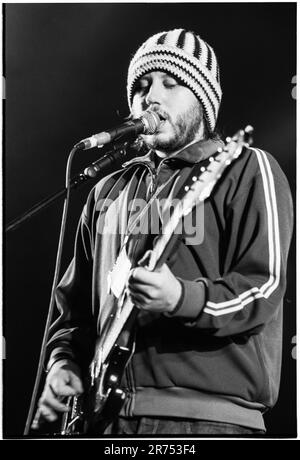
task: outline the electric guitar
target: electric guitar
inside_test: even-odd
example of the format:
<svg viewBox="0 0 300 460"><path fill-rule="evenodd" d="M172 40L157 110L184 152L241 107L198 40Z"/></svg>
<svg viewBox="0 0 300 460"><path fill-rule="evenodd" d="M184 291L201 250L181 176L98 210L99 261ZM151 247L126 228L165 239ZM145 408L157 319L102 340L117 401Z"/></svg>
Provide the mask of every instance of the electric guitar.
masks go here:
<svg viewBox="0 0 300 460"><path fill-rule="evenodd" d="M89 367L89 374L87 380L87 389L84 395L77 396L68 398L69 412L63 415L61 430L61 435L98 434L102 432L110 421L118 414L124 402L126 396L120 387L121 379L132 353L130 347L119 342L121 337L124 343L124 337L130 333L130 321L132 324L138 311L126 294L126 284L132 267L124 249L119 255L114 268L110 274L111 290L118 300L117 313L111 318L108 330L97 339L94 357ZM244 130L240 130L231 138L227 138L225 147L218 150L216 155L210 158L207 168L201 167L199 176L192 177L191 184L184 187L184 196L178 203L160 235L156 238L153 248L146 252L139 264L144 266L151 271L163 264L174 247L176 230L182 218L190 213L195 206L209 197L215 185L222 175L227 166L241 155L244 147L248 147L252 142L253 127L247 126Z"/></svg>

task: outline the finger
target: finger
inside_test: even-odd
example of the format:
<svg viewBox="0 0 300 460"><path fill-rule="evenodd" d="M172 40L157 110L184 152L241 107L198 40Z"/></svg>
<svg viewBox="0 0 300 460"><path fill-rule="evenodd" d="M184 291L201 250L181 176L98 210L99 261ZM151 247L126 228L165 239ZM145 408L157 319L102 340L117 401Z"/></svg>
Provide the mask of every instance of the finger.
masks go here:
<svg viewBox="0 0 300 460"><path fill-rule="evenodd" d="M83 387L82 382L80 378L74 374L73 373L70 377L70 384L74 390L75 390L76 394L82 394L84 390Z"/></svg>
<svg viewBox="0 0 300 460"><path fill-rule="evenodd" d="M149 286L147 286L139 284L134 283L128 287L129 294L132 296L138 295L142 296L146 299L150 301L154 299L156 290L153 287L149 288Z"/></svg>
<svg viewBox="0 0 300 460"><path fill-rule="evenodd" d="M51 391L53 395L57 397L74 396L77 394L77 391L72 385L69 378L67 382L60 379L55 379L55 377L52 381L51 386Z"/></svg>
<svg viewBox="0 0 300 460"><path fill-rule="evenodd" d="M137 295L132 295L131 298L132 302L137 308L145 310L148 310L152 303L149 299L145 299L143 296L136 294Z"/></svg>
<svg viewBox="0 0 300 460"><path fill-rule="evenodd" d="M145 291L153 288L155 285L147 283L144 282L136 279L130 278L128 282L128 286L133 289L145 290Z"/></svg>
<svg viewBox="0 0 300 460"><path fill-rule="evenodd" d="M138 300L132 298L132 302L135 307L141 310L143 309L142 303L141 305Z"/></svg>
<svg viewBox="0 0 300 460"><path fill-rule="evenodd" d="M142 267L138 267L133 270L129 279L129 285L134 283L138 283L142 285L146 285L151 286L156 285L159 278L159 273L149 271Z"/></svg>
<svg viewBox="0 0 300 460"><path fill-rule="evenodd" d="M39 420L40 422L42 418L43 419L50 422L56 421L58 417L56 413L56 412L49 407L44 405L41 405L39 408Z"/></svg>
<svg viewBox="0 0 300 460"><path fill-rule="evenodd" d="M40 410L38 407L38 410L37 410L34 418L32 422L31 427L34 430L36 430L40 428L42 422L44 421Z"/></svg>
<svg viewBox="0 0 300 460"><path fill-rule="evenodd" d="M61 400L63 396L56 395L52 392L54 391L49 387L49 389L45 390L41 396L39 400L39 407L44 405L51 408L52 409L57 410L61 412L69 411L69 407Z"/></svg>
<svg viewBox="0 0 300 460"><path fill-rule="evenodd" d="M40 403L41 405L49 407L49 408L59 412L68 412L70 409L69 405L59 400L60 399L50 398L43 398Z"/></svg>
<svg viewBox="0 0 300 460"><path fill-rule="evenodd" d="M142 305L143 304L148 304L149 302L150 301L143 296L143 295L136 293L135 294L131 294L131 298L133 302L134 303L138 303Z"/></svg>
<svg viewBox="0 0 300 460"><path fill-rule="evenodd" d="M51 384L49 384L49 388L51 392L51 393L54 397L55 398L60 398L60 395L56 393L56 392Z"/></svg>

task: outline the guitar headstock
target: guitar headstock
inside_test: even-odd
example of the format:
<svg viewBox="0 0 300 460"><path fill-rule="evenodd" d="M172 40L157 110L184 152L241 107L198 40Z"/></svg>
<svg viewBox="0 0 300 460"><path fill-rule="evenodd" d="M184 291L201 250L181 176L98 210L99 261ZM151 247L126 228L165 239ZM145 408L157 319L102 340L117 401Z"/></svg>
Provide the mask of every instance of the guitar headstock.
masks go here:
<svg viewBox="0 0 300 460"><path fill-rule="evenodd" d="M232 159L236 159L241 153L244 147L248 147L252 144L253 140L252 135L254 130L252 126L247 125L245 129L238 131L232 138L227 136L225 147L218 149L218 153L227 152L227 160Z"/></svg>
<svg viewBox="0 0 300 460"><path fill-rule="evenodd" d="M193 183L189 186L185 187L186 194L183 201L183 215L188 214L191 210L199 201L203 201L209 197L215 184L221 177L226 167L239 157L245 147L251 146L252 142L253 127L249 125L244 129L239 131L232 137L227 137L225 147L217 149L218 155L209 158L209 163L207 167L200 167L201 174L192 178Z"/></svg>

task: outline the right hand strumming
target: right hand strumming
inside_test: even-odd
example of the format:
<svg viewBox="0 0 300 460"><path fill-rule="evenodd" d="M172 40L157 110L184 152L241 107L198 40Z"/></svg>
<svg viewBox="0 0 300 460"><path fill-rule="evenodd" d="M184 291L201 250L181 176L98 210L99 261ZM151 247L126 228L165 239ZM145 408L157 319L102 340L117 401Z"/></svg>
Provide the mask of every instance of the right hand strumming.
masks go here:
<svg viewBox="0 0 300 460"><path fill-rule="evenodd" d="M65 397L78 395L83 393L83 387L80 375L80 370L76 363L66 359L55 362L51 368L47 376L44 389L38 403L38 409L32 424L32 429L39 429L41 421L54 422L58 417L58 413L68 412L69 408L63 401Z"/></svg>

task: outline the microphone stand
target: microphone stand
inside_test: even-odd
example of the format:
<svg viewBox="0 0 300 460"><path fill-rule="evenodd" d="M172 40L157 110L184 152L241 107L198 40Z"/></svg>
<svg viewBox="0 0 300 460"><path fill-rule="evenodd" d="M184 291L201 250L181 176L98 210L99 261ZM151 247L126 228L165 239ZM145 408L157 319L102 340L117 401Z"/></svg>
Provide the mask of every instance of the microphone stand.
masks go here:
<svg viewBox="0 0 300 460"><path fill-rule="evenodd" d="M67 218L68 209L70 198L70 193L73 188L91 178L95 177L102 169L112 165L126 155L126 150L127 142L114 146L114 149L86 168L84 172L72 179L71 176L71 166L73 158L78 149L78 146L73 147L69 155L67 163L66 172L65 188L39 203L18 219L8 225L6 231L12 230L44 208L61 196L65 196L56 260L54 277L52 285L50 302L39 360L37 373L24 432L25 436L29 434L31 426L40 384L44 368L44 364L46 353L46 348L49 330L51 324L55 306L55 293L59 278L63 247Z"/></svg>

